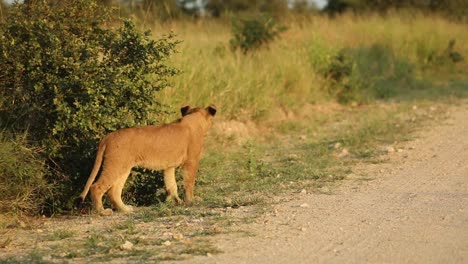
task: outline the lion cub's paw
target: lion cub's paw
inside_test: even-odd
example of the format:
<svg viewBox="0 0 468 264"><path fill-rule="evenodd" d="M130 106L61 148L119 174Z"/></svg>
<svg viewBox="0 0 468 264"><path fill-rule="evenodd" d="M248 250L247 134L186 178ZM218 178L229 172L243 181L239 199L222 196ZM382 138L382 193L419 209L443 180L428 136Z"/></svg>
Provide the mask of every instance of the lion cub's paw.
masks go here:
<svg viewBox="0 0 468 264"><path fill-rule="evenodd" d="M203 201L202 198L195 196L194 197L190 199L186 199L184 200L184 204L185 206L189 206L198 205Z"/></svg>
<svg viewBox="0 0 468 264"><path fill-rule="evenodd" d="M128 213L130 213L134 211L134 208L132 206L128 205L127 205L120 211L127 214Z"/></svg>
<svg viewBox="0 0 468 264"><path fill-rule="evenodd" d="M166 204L171 205L180 205L184 204L184 201L178 197L174 196L168 196L165 201Z"/></svg>
<svg viewBox="0 0 468 264"><path fill-rule="evenodd" d="M113 214L113 210L109 208L108 208L98 213L102 216L109 216Z"/></svg>

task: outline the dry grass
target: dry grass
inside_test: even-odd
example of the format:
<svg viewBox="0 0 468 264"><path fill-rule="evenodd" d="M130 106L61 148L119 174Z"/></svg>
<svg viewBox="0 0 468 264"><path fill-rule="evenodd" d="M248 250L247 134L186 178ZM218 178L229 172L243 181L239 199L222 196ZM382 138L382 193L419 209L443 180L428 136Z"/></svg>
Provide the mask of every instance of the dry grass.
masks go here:
<svg viewBox="0 0 468 264"><path fill-rule="evenodd" d="M197 23L179 22L154 26L153 31L155 35L171 31L175 32L183 42L179 48L179 53L173 57L172 62L175 66L182 70L182 74L174 78L172 88L164 90L162 95L164 102L174 106L190 103L196 105L216 104L228 118L247 119L254 119L272 107L299 108L305 104L325 102L331 99L327 92L328 81L320 73L320 67L328 65L333 57L340 49L363 47L379 44L386 46L397 56L403 58L416 66L418 70L415 74L420 78L424 74L423 70L429 56L441 53L447 48L449 40L456 39L456 50L462 54L468 54L468 44L467 25L454 23L435 16L430 17L419 14L395 13L384 18L376 15L363 17L347 15L335 19L319 16L287 22L288 29L279 39L269 46L249 55L231 51L229 45L231 30L229 23L215 20L202 20ZM240 107L242 111L240 118L238 111ZM467 70L466 65L458 67Z"/></svg>
<svg viewBox="0 0 468 264"><path fill-rule="evenodd" d="M382 162L378 155L384 152L382 146L396 146L427 121L443 114L444 105L438 106L441 96L457 94L467 97L466 80L458 76L468 73L466 62L446 68L432 65L426 60L431 53L440 54L445 50L450 39L457 39L457 51L468 57L468 26L447 21L437 17L427 17L420 15L394 14L385 18L379 16L359 17L348 15L332 20L323 16L288 22L288 31L268 47L248 55L231 51L228 44L231 36L229 23L209 20L196 23L182 22L154 26L153 31L156 36L173 30L183 42L170 62L183 71L173 79L174 86L161 92L164 102L175 108L184 104L199 105L216 104L219 109L218 123L232 119L249 122L253 128L259 130L253 136L238 142L235 135L226 136L222 127L214 128L207 141L207 150L202 161L197 181L196 193L204 200L193 207L173 207L164 203L150 208L140 208L133 216L116 215L113 221L72 217L64 220L61 226L52 224L29 240L29 230L13 231L0 242L0 247L13 247L11 254L0 256L0 262L15 263L48 259L54 262L69 260L75 262L94 260L103 261L115 260L156 261L218 252L206 237L217 233L237 231L236 224L250 221L272 202L278 202L284 193L298 192L303 189L318 191L349 174L355 161ZM340 49L366 47L379 43L416 67L411 78L438 83L418 90L419 97L412 97L403 89L398 96L383 102L371 102L362 106L338 105L328 91L330 83L321 73ZM133 243L133 250L122 250L121 246L127 241ZM67 229L73 220L77 230ZM235 209L249 207L250 213ZM31 252L32 243L40 245ZM167 120L173 120L177 112ZM52 252L58 248L58 254Z"/></svg>

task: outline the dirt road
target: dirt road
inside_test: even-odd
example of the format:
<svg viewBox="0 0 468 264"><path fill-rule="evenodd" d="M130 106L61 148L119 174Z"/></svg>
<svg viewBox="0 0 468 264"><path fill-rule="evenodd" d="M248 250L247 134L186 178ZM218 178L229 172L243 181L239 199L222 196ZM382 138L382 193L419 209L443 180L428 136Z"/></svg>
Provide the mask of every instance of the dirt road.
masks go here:
<svg viewBox="0 0 468 264"><path fill-rule="evenodd" d="M215 238L217 246L225 253L190 259L186 263L401 263L468 263L468 104L452 109L450 116L441 126L433 127L421 132L417 140L405 144L394 152L387 155L389 161L379 164L358 166L354 174L330 195L322 194L302 194L291 202L276 205L274 209L255 224L248 225L244 228L254 235L230 234Z"/></svg>

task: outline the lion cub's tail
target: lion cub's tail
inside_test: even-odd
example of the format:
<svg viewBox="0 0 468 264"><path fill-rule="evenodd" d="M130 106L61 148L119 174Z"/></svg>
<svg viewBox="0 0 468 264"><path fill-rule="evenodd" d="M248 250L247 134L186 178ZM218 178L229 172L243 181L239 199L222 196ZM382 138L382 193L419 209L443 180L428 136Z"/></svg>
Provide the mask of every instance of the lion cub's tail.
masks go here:
<svg viewBox="0 0 468 264"><path fill-rule="evenodd" d="M105 139L104 139L100 142L99 146L94 165L93 169L87 181L83 191L79 197L83 203L84 201L86 196L99 171L103 158L106 147Z"/></svg>

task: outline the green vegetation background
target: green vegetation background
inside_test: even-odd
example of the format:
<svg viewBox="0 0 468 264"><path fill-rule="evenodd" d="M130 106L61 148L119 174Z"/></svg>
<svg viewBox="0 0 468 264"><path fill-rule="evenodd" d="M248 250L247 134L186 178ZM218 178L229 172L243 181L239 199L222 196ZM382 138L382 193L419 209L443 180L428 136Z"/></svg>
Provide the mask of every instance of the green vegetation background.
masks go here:
<svg viewBox="0 0 468 264"><path fill-rule="evenodd" d="M406 130L392 127L396 117L411 104L466 96L468 40L466 18L449 10L467 10L465 1L450 1L450 5L435 0L429 7L416 1L403 5L398 1L382 1L382 5L375 6L365 1L331 1L324 14L314 9L295 8L288 9L284 1L212 1L207 8L213 17L200 18L192 11L183 10L171 1L145 1L134 7L122 5L114 9L106 9L112 2L99 3L89 0L74 1L30 1L1 9L0 66L0 123L2 131L0 139L0 212L8 214L50 214L70 211L90 172L99 138L109 132L122 127L166 122L177 118L177 108L184 104L201 105L216 104L220 111L219 122L234 120L273 130L273 135L305 134L315 138L304 143L293 142L288 151L280 151L260 139L237 145L235 138L217 132L207 144L214 150L203 162L198 183L201 195L209 206L223 206L256 202L256 195L242 199L244 192L253 193L289 182L326 178L334 164L329 162L334 150L328 145L339 143L352 149L355 157L369 157L376 151L371 148L383 134L388 142ZM128 185L125 199L134 204L153 204L161 200L156 189L163 183L157 173L136 170L134 179ZM357 120L339 133L329 128L341 119ZM294 113L295 118L277 119L282 110ZM304 109L322 109L329 109L321 112L304 114ZM214 153L226 146L228 151L222 155ZM278 153L266 160L261 157L272 152ZM391 105L384 111L375 105ZM296 156L288 156L287 152L297 152ZM258 185L247 185L254 180ZM335 171L338 179L343 175ZM376 115L366 115L367 110Z"/></svg>

